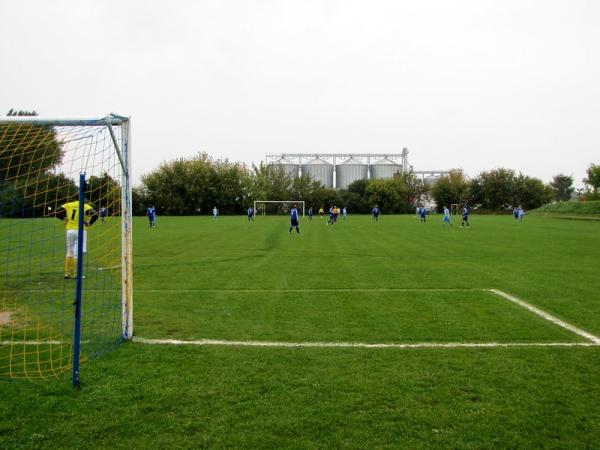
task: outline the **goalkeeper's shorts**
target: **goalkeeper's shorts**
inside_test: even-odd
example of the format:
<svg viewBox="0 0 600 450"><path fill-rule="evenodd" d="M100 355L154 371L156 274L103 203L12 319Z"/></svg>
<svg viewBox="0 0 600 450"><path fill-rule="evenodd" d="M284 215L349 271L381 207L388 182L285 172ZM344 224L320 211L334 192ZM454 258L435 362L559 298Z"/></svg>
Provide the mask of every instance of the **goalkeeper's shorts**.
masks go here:
<svg viewBox="0 0 600 450"><path fill-rule="evenodd" d="M77 257L78 237L78 230L74 230L70 229L71 230L66 230L66 256L71 257ZM83 251L85 254L86 250L87 232L85 229L83 232Z"/></svg>

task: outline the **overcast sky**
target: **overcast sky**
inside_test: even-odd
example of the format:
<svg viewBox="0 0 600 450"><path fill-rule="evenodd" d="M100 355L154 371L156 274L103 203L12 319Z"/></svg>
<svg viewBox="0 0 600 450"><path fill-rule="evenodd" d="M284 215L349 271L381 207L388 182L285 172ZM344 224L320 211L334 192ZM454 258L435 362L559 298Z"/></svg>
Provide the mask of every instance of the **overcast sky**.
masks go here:
<svg viewBox="0 0 600 450"><path fill-rule="evenodd" d="M573 175L578 186L590 162L600 163L600 1L589 0L349 1L225 1L56 1L0 0L0 114L11 108L34 109L45 116L101 116L110 111L132 117L134 181L164 161L205 151L213 156L248 162L263 160L266 152L400 152L403 147L409 147L409 161L416 170L462 168L471 176L496 167L508 167L549 181L557 172Z"/></svg>

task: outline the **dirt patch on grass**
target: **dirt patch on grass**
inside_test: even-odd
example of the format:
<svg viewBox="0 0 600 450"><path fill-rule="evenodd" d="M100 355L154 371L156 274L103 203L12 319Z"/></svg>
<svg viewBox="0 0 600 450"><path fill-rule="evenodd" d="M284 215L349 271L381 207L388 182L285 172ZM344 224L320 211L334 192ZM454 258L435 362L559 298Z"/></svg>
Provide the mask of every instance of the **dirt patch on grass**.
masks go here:
<svg viewBox="0 0 600 450"><path fill-rule="evenodd" d="M12 315L10 311L0 311L0 325L5 325L10 324Z"/></svg>

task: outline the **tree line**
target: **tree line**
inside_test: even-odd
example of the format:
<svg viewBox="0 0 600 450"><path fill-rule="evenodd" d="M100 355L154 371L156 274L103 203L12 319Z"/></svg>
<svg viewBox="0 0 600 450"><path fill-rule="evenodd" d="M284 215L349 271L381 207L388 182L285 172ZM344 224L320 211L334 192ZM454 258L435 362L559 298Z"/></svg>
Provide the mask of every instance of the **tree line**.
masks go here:
<svg viewBox="0 0 600 450"><path fill-rule="evenodd" d="M571 199L575 190L573 186L573 177L562 174L555 175L549 184L545 184L542 180L522 174L506 168L501 168L482 172L477 176L469 180L461 170L454 170L431 186L430 193L437 206L456 204L467 205L488 212L503 212L511 209L519 205L526 209L534 209L553 201L566 201ZM585 200L599 199L598 190L600 186L600 166L592 164L587 168L587 178L583 180L588 188L579 194L580 199Z"/></svg>
<svg viewBox="0 0 600 450"><path fill-rule="evenodd" d="M66 201L70 201L78 190L77 180L71 178L59 170L64 158L63 148L55 129L50 126L42 125L24 126L20 124L0 125L0 215L4 217L43 217ZM120 204L120 187L119 182L106 173L99 175L93 175L88 178L85 188L86 200L96 207ZM37 116L37 111L15 110L11 109L6 116ZM110 214L119 214L118 210Z"/></svg>
<svg viewBox="0 0 600 450"><path fill-rule="evenodd" d="M307 208L311 206L316 210L322 206L327 209L331 206L346 207L355 213L370 212L375 203L388 213L410 212L416 200L424 193L423 183L411 174L404 174L389 180L360 180L350 185L347 190L336 190L326 187L306 174L294 178L280 166L263 163L249 167L239 163L212 158L204 152L190 158L182 158L161 164L159 168L143 176L141 186L135 187L133 192L134 214L144 214L147 206L154 206L160 215L185 215L208 214L215 205L223 214L243 214L254 200L304 200ZM276 212L278 205L268 205Z"/></svg>
<svg viewBox="0 0 600 450"><path fill-rule="evenodd" d="M467 204L470 208L488 212L504 212L518 205L526 209L533 209L555 200L568 200L574 191L572 177L561 174L555 176L550 184L546 184L541 180L504 168L481 172L478 176L469 179L461 170L454 170L432 183L425 182L411 173L400 173L390 179L357 180L345 189L334 190L326 187L306 174L293 178L282 166L263 163L249 167L238 162L213 158L204 152L190 158L182 158L162 163L159 168L143 176L141 185L133 189L134 214L143 215L148 206L154 206L160 215L188 215L209 214L215 205L222 214L243 214L254 200L305 200L307 208L312 206L316 210L322 206L327 210L330 206L347 207L352 213L369 213L376 204L385 213L405 213L414 212L415 207L433 200L438 209L453 204ZM600 182L600 166L591 165L588 170L589 198L597 191ZM277 212L278 205L269 205L273 212ZM287 212L279 206L281 213Z"/></svg>
<svg viewBox="0 0 600 450"><path fill-rule="evenodd" d="M357 180L345 189L334 190L326 187L306 174L294 178L280 166L261 164L250 167L238 162L213 158L204 152L190 158L179 158L162 164L156 169L142 176L140 185L134 188L132 197L134 214L144 214L147 207L154 206L160 215L187 215L208 214L215 205L222 214L243 214L254 200L305 200L307 207L316 208L333 206L346 207L351 213L369 213L376 204L387 214L413 212L415 207L433 201L438 209L453 204L467 204L472 209L493 212L502 212L520 204L524 209L533 209L550 202L570 199L574 192L572 176L557 174L550 183L504 168L485 171L470 179L461 170L454 170L432 183L425 182L411 173L400 173L390 179ZM14 124L0 126L0 215L38 217L44 215L48 206L54 209L77 191L76 181L59 171L64 156L60 141L52 127L46 126L21 127ZM90 176L86 188L86 199L99 208L99 201L117 204L120 190L119 182L106 174L99 176ZM600 199L600 165L591 164L586 171L586 189L578 194L580 199ZM36 116L37 112L10 109L8 116ZM278 206L269 206L276 213Z"/></svg>

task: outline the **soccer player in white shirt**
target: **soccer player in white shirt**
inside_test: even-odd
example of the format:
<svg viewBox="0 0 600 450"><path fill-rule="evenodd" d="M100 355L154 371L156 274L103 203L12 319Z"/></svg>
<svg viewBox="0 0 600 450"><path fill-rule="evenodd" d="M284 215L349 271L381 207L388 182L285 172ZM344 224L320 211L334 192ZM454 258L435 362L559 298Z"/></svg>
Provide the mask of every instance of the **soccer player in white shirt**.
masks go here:
<svg viewBox="0 0 600 450"><path fill-rule="evenodd" d="M443 208L444 213L443 220L443 225L447 224L451 226L452 226L452 223L450 221L450 213L449 209L445 206Z"/></svg>

